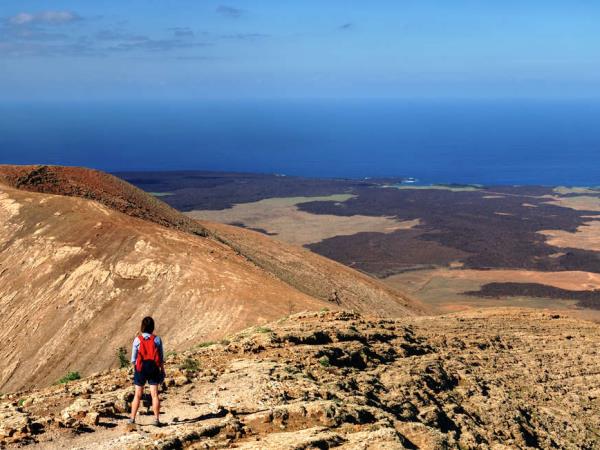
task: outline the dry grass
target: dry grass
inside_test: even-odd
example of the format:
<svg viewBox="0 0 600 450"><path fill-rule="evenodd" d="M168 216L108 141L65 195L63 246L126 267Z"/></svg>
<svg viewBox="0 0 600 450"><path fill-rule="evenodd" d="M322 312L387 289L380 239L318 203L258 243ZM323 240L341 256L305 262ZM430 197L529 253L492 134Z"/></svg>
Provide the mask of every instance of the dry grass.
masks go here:
<svg viewBox="0 0 600 450"><path fill-rule="evenodd" d="M596 211L600 212L600 197L581 195L583 196L567 197L555 197L550 201L545 203L553 205L572 209L576 210L587 211Z"/></svg>
<svg viewBox="0 0 600 450"><path fill-rule="evenodd" d="M575 248L596 251L600 251L600 221L591 221L579 227L575 233L562 230L545 230L538 232L546 237L546 243L553 246L561 248Z"/></svg>
<svg viewBox="0 0 600 450"><path fill-rule="evenodd" d="M391 217L376 217L360 215L344 216L321 214L313 214L301 211L297 208L298 204L316 201L325 201L342 202L351 198L351 195L333 195L325 197L306 197L272 198L250 203L238 204L231 208L219 211L199 210L188 213L193 218L223 223L241 223L250 228L266 230L275 238L283 242L301 245L319 242L328 238L344 235L351 235L362 232L374 232L387 233L402 229L409 229L419 224L419 220L399 221Z"/></svg>

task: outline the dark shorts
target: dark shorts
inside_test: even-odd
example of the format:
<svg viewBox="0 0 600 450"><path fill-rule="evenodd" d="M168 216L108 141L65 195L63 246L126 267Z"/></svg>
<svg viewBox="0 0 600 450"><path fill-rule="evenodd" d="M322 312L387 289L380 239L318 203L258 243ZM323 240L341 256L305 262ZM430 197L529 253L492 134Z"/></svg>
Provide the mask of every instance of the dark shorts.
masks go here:
<svg viewBox="0 0 600 450"><path fill-rule="evenodd" d="M142 361L142 370L140 371L134 370L134 376L133 381L135 385L139 386L143 386L147 383L150 385L159 385L164 381L164 377L159 368L154 361Z"/></svg>

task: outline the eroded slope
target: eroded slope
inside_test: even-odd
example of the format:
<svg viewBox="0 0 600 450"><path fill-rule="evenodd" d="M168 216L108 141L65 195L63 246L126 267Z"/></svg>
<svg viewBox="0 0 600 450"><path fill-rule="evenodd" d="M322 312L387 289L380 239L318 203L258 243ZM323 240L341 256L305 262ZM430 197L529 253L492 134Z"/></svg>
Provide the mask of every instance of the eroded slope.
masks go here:
<svg viewBox="0 0 600 450"><path fill-rule="evenodd" d="M222 336L251 324L264 322L290 313L290 304L299 310L321 308L328 303L302 293L260 269L223 244L117 212L97 202L86 199L28 192L0 186L0 341L4 343L0 349L0 391L6 391L34 384L52 383L70 369L88 373L109 368L117 347L128 346L142 316L150 314L154 315L170 349L182 348L200 340Z"/></svg>
<svg viewBox="0 0 600 450"><path fill-rule="evenodd" d="M84 168L55 166L0 166L0 182L21 190L54 194L70 197L80 197L97 202L111 209L136 218L156 223L167 228L183 231L196 236L203 236L230 247L253 263L281 280L295 289L345 308L354 308L360 311L368 310L385 316L411 314L424 310L420 304L397 290L384 287L379 283L339 264L284 243L275 244L254 233L235 232L228 228L207 222L203 224L179 212L145 192L111 175L98 171ZM286 299L288 310L297 311L299 306ZM363 297L368 302L363 305Z"/></svg>
<svg viewBox="0 0 600 450"><path fill-rule="evenodd" d="M201 225L222 242L244 255L251 261L275 276L311 296L327 300L332 305L347 309L353 309L384 317L392 317L412 315L427 312L427 308L418 301L400 291L389 287L371 277L302 248L280 242L257 232L229 225L210 222L200 221Z"/></svg>

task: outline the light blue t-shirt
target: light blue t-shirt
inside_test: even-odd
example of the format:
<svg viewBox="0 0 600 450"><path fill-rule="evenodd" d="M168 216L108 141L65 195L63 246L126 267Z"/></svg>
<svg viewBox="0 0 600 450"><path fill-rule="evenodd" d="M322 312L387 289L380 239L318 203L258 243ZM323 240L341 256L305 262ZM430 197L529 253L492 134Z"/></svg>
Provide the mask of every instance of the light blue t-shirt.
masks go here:
<svg viewBox="0 0 600 450"><path fill-rule="evenodd" d="M140 341L137 335L133 342L132 351L131 363L135 365L137 358L140 346ZM163 348L161 339L156 335L154 341L156 346L159 353L160 361L164 361L163 352ZM142 337L146 340L151 337L151 333L142 333Z"/></svg>

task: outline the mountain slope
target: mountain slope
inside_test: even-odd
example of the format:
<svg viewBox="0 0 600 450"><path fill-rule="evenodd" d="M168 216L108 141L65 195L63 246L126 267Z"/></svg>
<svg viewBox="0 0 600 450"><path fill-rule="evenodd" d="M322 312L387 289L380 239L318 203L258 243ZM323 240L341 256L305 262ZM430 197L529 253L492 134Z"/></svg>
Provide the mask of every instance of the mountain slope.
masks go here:
<svg viewBox="0 0 600 450"><path fill-rule="evenodd" d="M9 390L27 385L53 382L68 370L97 371L109 367L119 346L128 346L144 315L151 314L158 320L158 332L164 335L169 349L186 347L195 342L220 337L256 322L260 323L288 314L290 302L299 310L323 308L326 302L307 296L249 263L241 256L222 244L121 214L89 200L20 191L9 188L0 188L0 341L6 343L0 349L0 358L4 363L0 369L0 390Z"/></svg>
<svg viewBox="0 0 600 450"><path fill-rule="evenodd" d="M152 314L158 321L158 332L164 336L168 350L186 348L201 341L220 338L247 326L272 320L302 310L349 307L386 316L411 315L421 311L418 304L358 273L304 251L269 246L269 242L250 234L244 236L244 249L224 244L218 230L209 230L142 192L115 178L95 171L72 168L0 166L0 335L0 357L4 363L0 368L0 391L52 383L70 369L90 373L114 366L116 348L129 345L143 315ZM309 280L311 286L301 290L296 288Z"/></svg>
<svg viewBox="0 0 600 450"><path fill-rule="evenodd" d="M251 231L209 222L200 222L183 214L145 192L114 176L88 168L54 166L0 166L0 182L21 190L87 198L98 202L114 210L168 227L201 236L206 236L231 248L252 262L296 289L344 308L353 308L361 311L366 307L370 312L386 316L393 316L424 312L425 306L403 293L345 266L295 246L276 242Z"/></svg>
<svg viewBox="0 0 600 450"><path fill-rule="evenodd" d="M124 213L130 216L157 223L166 227L201 235L206 235L205 231L195 222L168 205L130 184L112 175L100 171L78 167L37 165L30 166L0 165L0 183L21 190L84 198L97 201L111 209Z"/></svg>
<svg viewBox="0 0 600 450"><path fill-rule="evenodd" d="M416 312L424 314L428 310L416 300L405 294L393 289L369 276L297 246L286 244L251 230L219 223L198 221L210 234L245 256L252 262L308 295L326 300L340 307L362 311L367 311L371 314L385 317L410 315Z"/></svg>

